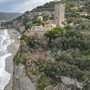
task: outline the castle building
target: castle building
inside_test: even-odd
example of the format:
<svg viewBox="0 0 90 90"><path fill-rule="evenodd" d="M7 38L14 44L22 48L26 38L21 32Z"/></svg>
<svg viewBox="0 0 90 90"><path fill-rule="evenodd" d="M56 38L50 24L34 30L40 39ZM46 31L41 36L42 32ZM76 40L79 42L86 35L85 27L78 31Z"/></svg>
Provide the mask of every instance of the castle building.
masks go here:
<svg viewBox="0 0 90 90"><path fill-rule="evenodd" d="M39 13L38 20L39 18L42 22L43 20L43 18L42 13Z"/></svg>
<svg viewBox="0 0 90 90"><path fill-rule="evenodd" d="M56 2L54 9L55 10L54 15L54 21L57 26L65 26L63 24L65 21L65 4L61 3L60 0L55 0L55 4Z"/></svg>
<svg viewBox="0 0 90 90"><path fill-rule="evenodd" d="M43 17L42 16L38 16L38 20L39 18L42 22L43 21Z"/></svg>

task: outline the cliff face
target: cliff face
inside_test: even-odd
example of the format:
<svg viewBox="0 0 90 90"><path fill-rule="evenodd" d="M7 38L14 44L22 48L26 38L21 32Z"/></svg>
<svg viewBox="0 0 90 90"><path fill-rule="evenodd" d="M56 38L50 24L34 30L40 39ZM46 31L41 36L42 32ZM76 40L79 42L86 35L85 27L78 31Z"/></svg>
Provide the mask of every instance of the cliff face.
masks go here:
<svg viewBox="0 0 90 90"><path fill-rule="evenodd" d="M13 90L35 90L35 87L37 88L36 90L83 90L90 90L90 47L90 36L85 34L86 33L81 33L80 29L81 30L83 30L83 28L79 28L76 23L75 27L73 26L70 27L68 26L64 28L58 27L46 32L41 38L38 34L41 33L39 32L38 32L33 35L29 32L29 33L31 36L29 36L24 33L24 35L20 38L21 44L19 50L14 60L14 83ZM25 26L24 24L30 21L31 19L30 14L26 14L22 17L19 17L18 21L14 22L15 26L17 26L17 22L19 27L20 26L22 25ZM89 26L88 28L84 28L84 30L89 30ZM75 22L77 18L78 19L79 18L75 17ZM82 20L81 22L83 22L83 16L82 18L81 16ZM78 24L82 27L81 23ZM70 20L74 20L70 17L70 19ZM29 21L25 21L28 20L30 20ZM22 22L22 23L18 23L20 22Z"/></svg>
<svg viewBox="0 0 90 90"><path fill-rule="evenodd" d="M36 90L34 85L31 81L30 78L27 77L25 67L24 65L20 64L18 66L14 64L14 69L13 82L13 90Z"/></svg>

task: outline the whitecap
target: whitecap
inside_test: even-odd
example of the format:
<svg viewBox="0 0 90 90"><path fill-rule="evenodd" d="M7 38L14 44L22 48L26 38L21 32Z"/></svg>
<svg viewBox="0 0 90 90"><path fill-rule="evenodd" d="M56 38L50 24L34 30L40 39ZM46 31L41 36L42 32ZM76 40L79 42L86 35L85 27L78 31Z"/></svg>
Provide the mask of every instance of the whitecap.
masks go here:
<svg viewBox="0 0 90 90"><path fill-rule="evenodd" d="M8 30L3 30L3 32L5 32L0 34L0 39L3 39L1 40L0 41L0 53L3 53L1 55L3 56L0 56L0 90L4 90L5 87L9 82L11 75L11 74L6 71L5 70L6 62L5 64L5 59L12 55L12 54L8 52L7 47L12 43L12 39L11 41L10 37L8 33Z"/></svg>

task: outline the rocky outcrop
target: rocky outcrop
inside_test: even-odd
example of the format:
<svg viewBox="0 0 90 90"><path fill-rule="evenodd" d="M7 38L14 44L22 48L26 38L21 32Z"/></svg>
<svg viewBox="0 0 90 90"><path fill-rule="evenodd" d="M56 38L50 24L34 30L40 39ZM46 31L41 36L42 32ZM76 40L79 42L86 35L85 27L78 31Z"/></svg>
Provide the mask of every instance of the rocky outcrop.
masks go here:
<svg viewBox="0 0 90 90"><path fill-rule="evenodd" d="M80 88L78 89L82 90L83 86L83 83L82 82L78 82L78 80L69 78L70 77L61 76L61 79L64 84L68 86L73 85L75 87Z"/></svg>
<svg viewBox="0 0 90 90"><path fill-rule="evenodd" d="M19 66L15 65L14 66L14 72L13 76L14 74L13 79L13 90L36 90L34 85L31 81L30 78L27 77L25 69L25 66L21 64L17 65Z"/></svg>

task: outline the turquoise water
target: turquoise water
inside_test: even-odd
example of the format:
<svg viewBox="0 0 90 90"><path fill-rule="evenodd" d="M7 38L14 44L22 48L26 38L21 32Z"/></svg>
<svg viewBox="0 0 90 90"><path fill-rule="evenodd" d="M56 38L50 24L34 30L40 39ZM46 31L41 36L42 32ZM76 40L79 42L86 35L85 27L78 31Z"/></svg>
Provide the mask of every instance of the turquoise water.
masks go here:
<svg viewBox="0 0 90 90"><path fill-rule="evenodd" d="M0 28L0 90L4 90L5 87L9 82L11 75L5 70L6 62L5 63L6 58L12 55L13 54L9 53L7 47L11 44L11 40L9 34L8 35L8 30L1 30Z"/></svg>

